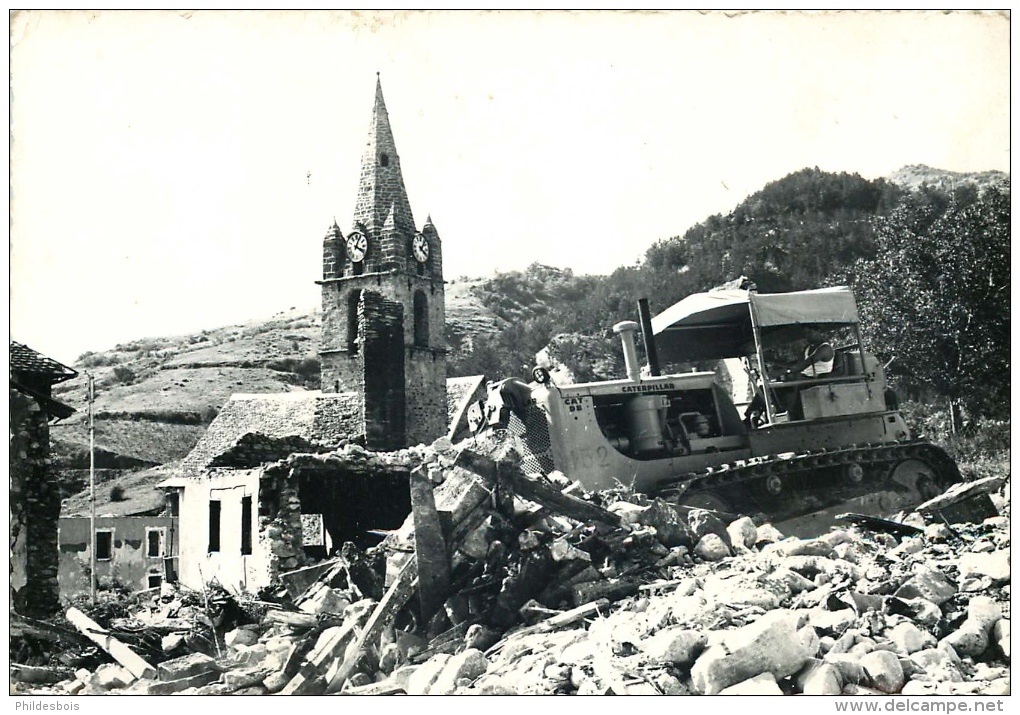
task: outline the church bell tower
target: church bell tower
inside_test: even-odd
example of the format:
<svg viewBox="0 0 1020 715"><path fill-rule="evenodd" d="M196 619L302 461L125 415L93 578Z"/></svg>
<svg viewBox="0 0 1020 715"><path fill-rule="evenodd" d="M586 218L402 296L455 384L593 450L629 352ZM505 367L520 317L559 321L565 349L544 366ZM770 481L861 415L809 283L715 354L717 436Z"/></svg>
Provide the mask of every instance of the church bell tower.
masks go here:
<svg viewBox="0 0 1020 715"><path fill-rule="evenodd" d="M441 240L430 218L417 230L411 211L379 78L377 82L372 117L361 165L359 186L350 231L345 235L334 220L323 240L323 275L321 280L323 323L320 353L323 392L356 392L362 394L365 437L369 449L386 450L430 442L447 433L445 309Z"/></svg>

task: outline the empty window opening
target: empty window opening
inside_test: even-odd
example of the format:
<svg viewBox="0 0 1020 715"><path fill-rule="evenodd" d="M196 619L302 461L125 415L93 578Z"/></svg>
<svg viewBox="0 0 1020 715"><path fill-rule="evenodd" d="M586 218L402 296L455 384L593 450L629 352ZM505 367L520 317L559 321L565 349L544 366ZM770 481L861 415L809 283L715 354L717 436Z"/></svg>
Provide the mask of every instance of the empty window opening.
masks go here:
<svg viewBox="0 0 1020 715"><path fill-rule="evenodd" d="M379 157L380 165L383 167L387 167L389 164L389 156L385 153L381 153Z"/></svg>
<svg viewBox="0 0 1020 715"><path fill-rule="evenodd" d="M96 530L95 537L96 560L108 560L112 559L113 538L113 530Z"/></svg>
<svg viewBox="0 0 1020 715"><path fill-rule="evenodd" d="M161 574L147 574L147 587L151 589L156 588L160 588L162 584L163 579Z"/></svg>
<svg viewBox="0 0 1020 715"><path fill-rule="evenodd" d="M252 496L244 496L241 501L241 551L242 555L248 555L252 554Z"/></svg>
<svg viewBox="0 0 1020 715"><path fill-rule="evenodd" d="M360 300L360 291L353 291L348 295L347 304L347 348L349 353L353 354L358 352L358 329L359 325L358 316L358 308Z"/></svg>
<svg viewBox="0 0 1020 715"><path fill-rule="evenodd" d="M209 552L220 552L221 503L220 500L210 500L209 505Z"/></svg>
<svg viewBox="0 0 1020 715"><path fill-rule="evenodd" d="M166 498L167 510L170 516L174 517L179 516L180 502L180 490L172 490L167 493Z"/></svg>
<svg viewBox="0 0 1020 715"><path fill-rule="evenodd" d="M146 552L148 558L159 558L165 556L164 542L165 544L165 529L161 528L146 528Z"/></svg>
<svg viewBox="0 0 1020 715"><path fill-rule="evenodd" d="M413 307L414 317L414 345L418 347L427 347L429 343L429 335L428 312L427 298L422 291L417 291L414 296L414 303Z"/></svg>

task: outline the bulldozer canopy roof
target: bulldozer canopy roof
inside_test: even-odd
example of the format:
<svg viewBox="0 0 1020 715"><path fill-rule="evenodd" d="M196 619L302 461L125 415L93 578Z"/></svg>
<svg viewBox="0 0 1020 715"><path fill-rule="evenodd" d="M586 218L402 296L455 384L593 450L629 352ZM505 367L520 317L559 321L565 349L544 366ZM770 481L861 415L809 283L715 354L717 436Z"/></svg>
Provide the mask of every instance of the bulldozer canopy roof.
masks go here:
<svg viewBox="0 0 1020 715"><path fill-rule="evenodd" d="M683 362L744 356L754 352L753 326L761 327L765 342L791 340L813 327L857 324L859 320L856 304L851 290L845 286L797 292L762 294L741 290L726 290L695 294L681 300L652 319L652 329L660 359L669 362Z"/></svg>

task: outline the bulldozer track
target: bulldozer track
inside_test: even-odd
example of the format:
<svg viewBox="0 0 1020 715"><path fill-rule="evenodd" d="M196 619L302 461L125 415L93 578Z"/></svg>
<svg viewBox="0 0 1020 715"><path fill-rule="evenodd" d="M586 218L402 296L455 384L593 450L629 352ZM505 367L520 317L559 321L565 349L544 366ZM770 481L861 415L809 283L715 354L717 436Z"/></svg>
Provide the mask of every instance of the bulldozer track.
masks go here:
<svg viewBox="0 0 1020 715"><path fill-rule="evenodd" d="M962 480L957 465L943 449L921 439L891 443L861 444L835 449L814 450L800 453L786 453L746 459L672 477L660 482L655 495L678 502L702 494L727 495L721 498L738 511L751 511L762 506L758 498L767 497L765 483L780 486L773 496L783 493L786 510L797 514L797 507L788 500L827 494L836 500L873 493L878 487L904 491L903 487L892 482L890 478L896 466L908 460L916 460L928 466L936 476L935 487L940 490ZM859 464L862 476L857 484L850 485L834 482L833 475ZM806 493L797 488L782 490L783 485L796 481L802 489L806 480L809 486Z"/></svg>

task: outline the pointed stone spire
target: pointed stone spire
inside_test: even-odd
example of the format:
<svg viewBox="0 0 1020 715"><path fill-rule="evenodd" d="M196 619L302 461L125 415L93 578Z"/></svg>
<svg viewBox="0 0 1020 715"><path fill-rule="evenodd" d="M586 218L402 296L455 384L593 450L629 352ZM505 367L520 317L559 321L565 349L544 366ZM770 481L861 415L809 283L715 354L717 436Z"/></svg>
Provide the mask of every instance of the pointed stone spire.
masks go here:
<svg viewBox="0 0 1020 715"><path fill-rule="evenodd" d="M377 75L375 99L367 141L361 163L360 179L353 224L362 223L371 233L381 229L389 211L393 211L393 220L398 230L413 232L415 226L401 173L400 164L381 87L381 81Z"/></svg>

